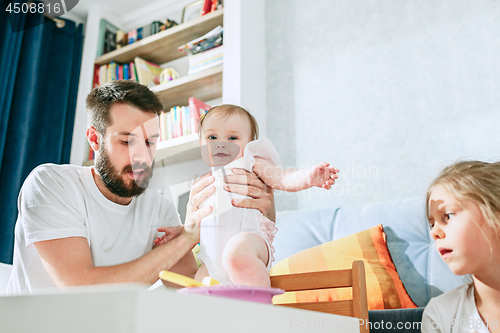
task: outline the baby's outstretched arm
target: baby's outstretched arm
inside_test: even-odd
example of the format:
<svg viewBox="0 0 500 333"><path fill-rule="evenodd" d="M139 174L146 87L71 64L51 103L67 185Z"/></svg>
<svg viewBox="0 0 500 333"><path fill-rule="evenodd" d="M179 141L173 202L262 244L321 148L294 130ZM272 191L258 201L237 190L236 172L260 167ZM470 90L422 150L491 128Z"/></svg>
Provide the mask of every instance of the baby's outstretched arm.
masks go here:
<svg viewBox="0 0 500 333"><path fill-rule="evenodd" d="M329 164L324 162L311 167L307 169L294 169L292 168L286 169L276 166L261 158L256 158L256 161L253 170L266 184L274 189L292 192L300 191L315 186L330 189L338 177L337 173L340 171L336 168L330 167Z"/></svg>
<svg viewBox="0 0 500 333"><path fill-rule="evenodd" d="M323 162L306 169L306 176L307 182L311 187L314 186L321 187L326 189L330 189L335 182L338 177L337 173L340 171L336 168L329 166L329 163Z"/></svg>

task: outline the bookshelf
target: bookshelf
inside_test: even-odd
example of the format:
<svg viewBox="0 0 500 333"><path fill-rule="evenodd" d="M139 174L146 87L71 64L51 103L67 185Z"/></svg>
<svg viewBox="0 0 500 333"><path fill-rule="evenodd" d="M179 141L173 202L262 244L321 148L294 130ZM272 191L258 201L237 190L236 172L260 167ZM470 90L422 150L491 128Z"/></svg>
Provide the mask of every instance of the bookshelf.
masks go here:
<svg viewBox="0 0 500 333"><path fill-rule="evenodd" d="M224 8L201 17L147 37L139 41L103 55L95 59L95 64L100 65L114 61L118 63L127 63L133 61L136 56L157 64L162 64L186 56L177 47L201 36L219 25L223 25ZM222 97L222 66L217 66L194 74L181 77L177 79L151 88L160 98L165 110L178 106L188 105L188 98L193 96L201 100L206 101ZM163 165L170 165L200 158L199 152L192 148L198 147L198 138L197 134L190 135L158 142L155 160L158 166L164 158ZM88 160L82 165L92 165L94 161Z"/></svg>
<svg viewBox="0 0 500 333"><path fill-rule="evenodd" d="M161 20L167 17L180 22L183 8L195 0L159 0L135 6L132 11L124 4L113 7L108 0L102 0L99 4L89 7L86 18L84 44L70 160L70 164L81 165L88 162L87 140L84 134L86 130L86 110L85 101L92 88L94 66L112 61L120 62L130 61L137 56L149 61L170 66L164 63L184 56L176 47L204 34L218 25L224 25L224 68L215 68L175 80L154 88L168 108L174 104L187 105L187 98L193 96L204 101L222 96L222 103L241 105L250 110L258 121L262 136L266 136L266 69L265 9L264 0L232 0L224 2L224 8L214 12L148 37L140 41L96 58L100 23L103 18L124 31L128 31L147 24L155 20ZM177 140L167 144L163 143L159 144L158 157L169 156L178 157L174 150L188 144L183 140ZM184 177L185 163L168 166L168 173L170 178ZM188 148L196 143L197 139L192 136ZM176 67L174 63L183 64L183 59L175 60L171 67ZM174 98L186 99L186 102L172 102ZM185 156L185 161L191 160L191 156Z"/></svg>
<svg viewBox="0 0 500 333"><path fill-rule="evenodd" d="M126 63L131 61L136 57L140 57L144 59L157 64L161 64L183 57L185 54L178 50L178 46L203 35L219 25L223 25L223 8L194 20L179 25L153 35L147 37L139 41L103 55L95 60L95 64L101 65L113 61L121 63Z"/></svg>

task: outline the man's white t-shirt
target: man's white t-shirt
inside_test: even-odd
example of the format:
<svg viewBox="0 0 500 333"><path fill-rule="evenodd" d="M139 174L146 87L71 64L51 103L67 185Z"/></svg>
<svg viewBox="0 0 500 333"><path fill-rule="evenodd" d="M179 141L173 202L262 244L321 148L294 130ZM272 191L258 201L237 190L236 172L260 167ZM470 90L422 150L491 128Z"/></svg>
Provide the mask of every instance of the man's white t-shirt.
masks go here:
<svg viewBox="0 0 500 333"><path fill-rule="evenodd" d="M15 229L15 239L13 270L7 290L7 295L33 291L44 288L56 287L45 269L34 244L36 242L71 237L83 237L87 239L90 249L94 266L109 266L129 262L142 256L152 249L154 239L161 235L156 229L162 226L172 226L179 225L180 221L174 206L166 197L155 190L149 188L142 194L132 199L131 203L125 206L110 201L101 193L94 181L92 174L92 167L82 167L71 165L44 164L34 169L24 182L18 200L18 216Z"/></svg>
<svg viewBox="0 0 500 333"><path fill-rule="evenodd" d="M441 333L490 333L487 326L496 327L500 324L497 320L490 323L483 322L477 310L474 294L474 286L471 284L465 284L430 300L424 311L422 321L422 333L438 332Z"/></svg>

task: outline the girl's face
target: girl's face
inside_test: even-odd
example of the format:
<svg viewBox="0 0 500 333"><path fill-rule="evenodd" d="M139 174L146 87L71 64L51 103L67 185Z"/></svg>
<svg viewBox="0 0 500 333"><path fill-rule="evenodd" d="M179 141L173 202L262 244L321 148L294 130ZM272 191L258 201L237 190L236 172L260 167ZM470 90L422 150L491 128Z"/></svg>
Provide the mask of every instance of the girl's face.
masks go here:
<svg viewBox="0 0 500 333"><path fill-rule="evenodd" d="M491 266L499 263L500 244L497 237L498 233L485 220L478 206L469 200L458 200L439 184L432 192L429 201L429 221L431 228L431 235L434 239L438 251L453 273L458 275L473 274L477 277L486 272Z"/></svg>
<svg viewBox="0 0 500 333"><path fill-rule="evenodd" d="M234 160L243 156L244 148L251 140L251 129L249 120L244 116L237 114L232 115L228 117L215 114L204 120L202 128L202 136L200 141L200 145L205 145L209 146L209 150L212 154L212 160L214 165L224 165Z"/></svg>

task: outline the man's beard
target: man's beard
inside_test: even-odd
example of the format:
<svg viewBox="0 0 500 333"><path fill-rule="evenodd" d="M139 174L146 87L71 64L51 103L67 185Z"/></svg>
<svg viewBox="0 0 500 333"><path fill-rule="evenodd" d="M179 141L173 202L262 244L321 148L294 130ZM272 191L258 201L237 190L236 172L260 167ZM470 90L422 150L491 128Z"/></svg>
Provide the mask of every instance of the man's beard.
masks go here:
<svg viewBox="0 0 500 333"><path fill-rule="evenodd" d="M115 168L110 159L106 148L102 144L99 153L99 158L96 159L95 168L97 172L98 172L106 187L109 191L118 196L127 198L137 196L143 193L146 189L153 174L152 168L145 163L137 163L124 167L121 173ZM134 170L137 170L141 168L146 175L141 179L134 180L128 187L122 177L122 176Z"/></svg>

